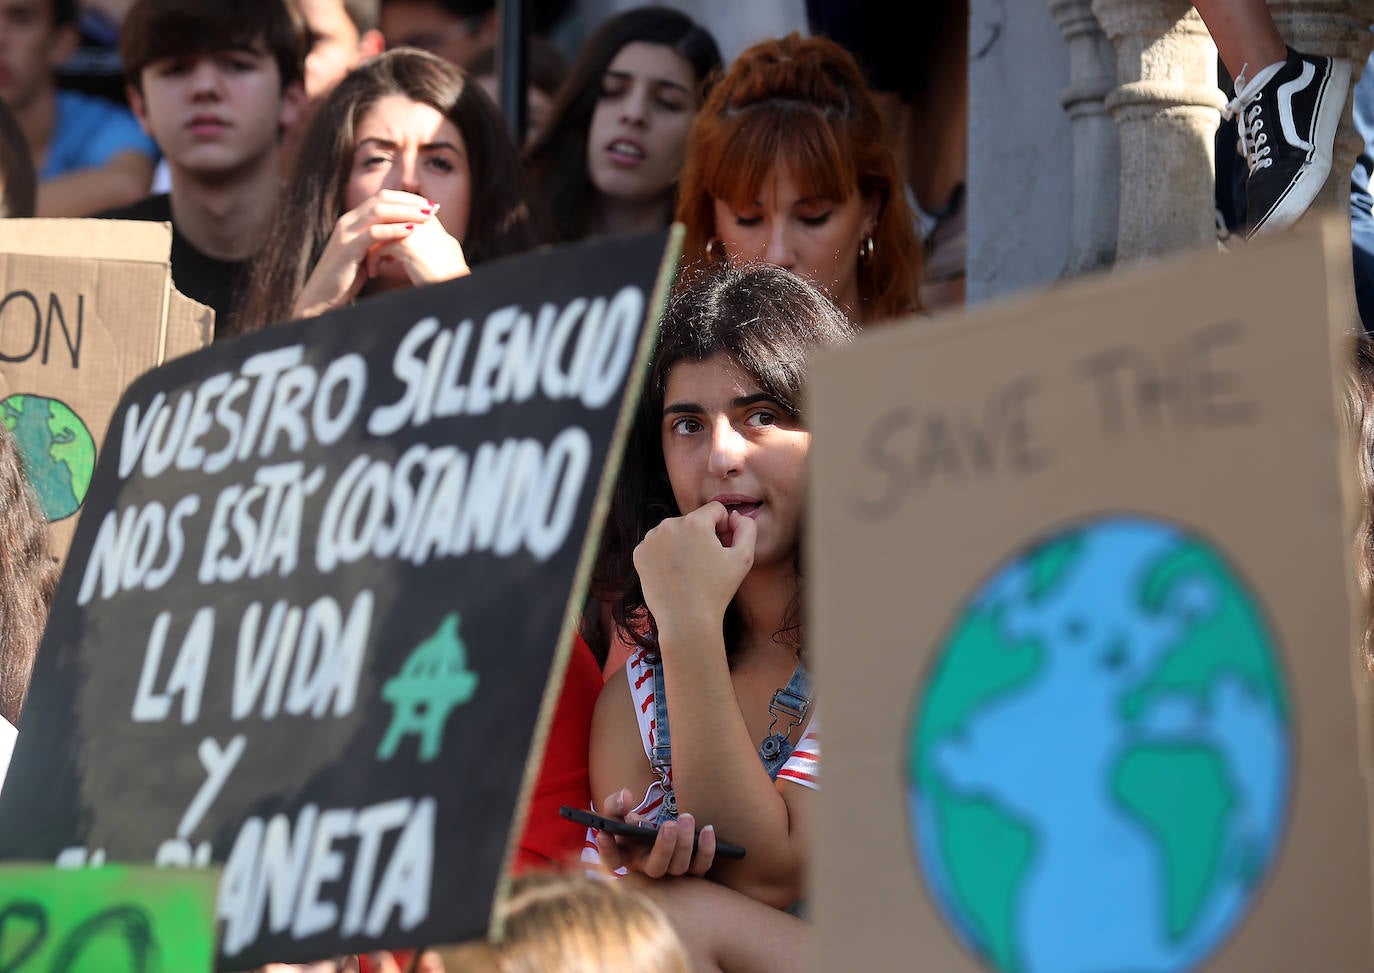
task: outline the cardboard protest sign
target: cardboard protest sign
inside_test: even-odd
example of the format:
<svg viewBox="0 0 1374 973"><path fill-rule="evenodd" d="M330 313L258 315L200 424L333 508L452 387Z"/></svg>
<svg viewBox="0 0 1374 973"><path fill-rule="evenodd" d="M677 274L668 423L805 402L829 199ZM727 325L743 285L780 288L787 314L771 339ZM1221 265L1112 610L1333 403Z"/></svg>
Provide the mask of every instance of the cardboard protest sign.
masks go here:
<svg viewBox="0 0 1374 973"><path fill-rule="evenodd" d="M1197 255L968 314L867 335L852 347L820 356L809 374L812 417L808 645L817 655L828 733L813 894L821 939L819 967L1001 973L1367 970L1371 966L1368 824L1357 750L1348 532L1343 528L1340 435L1332 363L1354 310L1349 305L1349 235L1330 223L1232 255Z"/></svg>
<svg viewBox="0 0 1374 973"><path fill-rule="evenodd" d="M214 312L178 293L172 285L169 260L172 235L168 224L129 221L36 219L0 221L0 420L14 432L27 471L50 522L50 545L55 556L64 556L91 479L95 458L119 397L132 380L150 368L209 344Z"/></svg>
<svg viewBox="0 0 1374 973"><path fill-rule="evenodd" d="M637 391L670 271L662 233L546 252L484 266L470 278L372 299L310 322L283 325L171 363L135 382L119 408L53 608L0 808L0 855L78 862L101 851L112 860L188 864L222 861L220 966L228 970L390 946L458 941L482 934L540 751L530 746L542 711L551 715L582 587L595 548L588 525L601 522L628 415L625 390Z"/></svg>
<svg viewBox="0 0 1374 973"><path fill-rule="evenodd" d="M11 864L0 866L0 960L6 973L61 973L159 971L182 973L210 973L215 959L215 897L219 870L167 869L110 865L96 868L58 869L51 865Z"/></svg>

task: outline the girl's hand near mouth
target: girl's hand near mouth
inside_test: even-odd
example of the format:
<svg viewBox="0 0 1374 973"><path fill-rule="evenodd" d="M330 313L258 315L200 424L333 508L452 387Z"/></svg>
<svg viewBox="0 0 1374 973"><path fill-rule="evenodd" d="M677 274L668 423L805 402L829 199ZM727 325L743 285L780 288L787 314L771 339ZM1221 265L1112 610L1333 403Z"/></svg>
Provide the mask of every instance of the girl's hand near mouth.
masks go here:
<svg viewBox="0 0 1374 973"><path fill-rule="evenodd" d="M661 632L687 624L710 623L718 631L726 609L752 566L757 527L752 519L714 500L681 517L667 519L646 534L633 556L647 604Z"/></svg>

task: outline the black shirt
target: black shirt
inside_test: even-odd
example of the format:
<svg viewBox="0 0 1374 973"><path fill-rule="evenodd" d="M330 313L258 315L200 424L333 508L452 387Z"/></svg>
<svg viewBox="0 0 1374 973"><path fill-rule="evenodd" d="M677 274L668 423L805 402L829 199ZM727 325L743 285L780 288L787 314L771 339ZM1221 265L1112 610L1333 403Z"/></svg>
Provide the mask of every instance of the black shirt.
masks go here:
<svg viewBox="0 0 1374 973"><path fill-rule="evenodd" d="M129 206L100 212L95 216L102 218L169 222L173 223L173 237L170 256L170 263L173 281L178 291L184 295L211 307L215 313L215 338L223 336L242 299L240 280L245 274L248 261L223 261L204 254L180 233L172 219L169 195L162 194L147 197Z"/></svg>

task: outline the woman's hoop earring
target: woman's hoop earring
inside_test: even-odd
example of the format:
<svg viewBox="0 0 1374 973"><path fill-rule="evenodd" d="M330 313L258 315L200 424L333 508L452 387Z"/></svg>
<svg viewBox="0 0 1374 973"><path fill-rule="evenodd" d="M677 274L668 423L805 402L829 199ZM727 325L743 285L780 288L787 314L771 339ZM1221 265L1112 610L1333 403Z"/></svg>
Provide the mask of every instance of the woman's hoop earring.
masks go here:
<svg viewBox="0 0 1374 973"><path fill-rule="evenodd" d="M707 241L704 250L707 261L716 260L716 247L717 239L713 237ZM722 263L727 262L722 246L720 257Z"/></svg>
<svg viewBox="0 0 1374 973"><path fill-rule="evenodd" d="M861 261L872 261L876 248L874 238L870 235L860 246L858 252L858 256Z"/></svg>

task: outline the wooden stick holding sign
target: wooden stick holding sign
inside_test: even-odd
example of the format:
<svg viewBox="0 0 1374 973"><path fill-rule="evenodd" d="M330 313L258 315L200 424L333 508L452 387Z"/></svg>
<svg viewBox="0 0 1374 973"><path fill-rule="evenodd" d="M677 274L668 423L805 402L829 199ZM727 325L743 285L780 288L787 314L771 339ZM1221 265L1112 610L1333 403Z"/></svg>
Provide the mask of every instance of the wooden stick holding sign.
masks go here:
<svg viewBox="0 0 1374 973"><path fill-rule="evenodd" d="M177 865L222 863L220 968L231 969L389 947L460 941L484 934L541 755L543 726L552 710L623 439L678 249L662 233L540 253L486 266L469 278L372 299L314 320L279 326L170 364L134 383L117 413L55 603L0 808L0 855L79 862L96 855Z"/></svg>
<svg viewBox="0 0 1374 973"><path fill-rule="evenodd" d="M110 865L97 868L57 869L50 865L10 864L0 866L0 964L5 973L70 973L98 969L112 973L210 973L215 957L215 898L219 870L158 869L151 866Z"/></svg>

